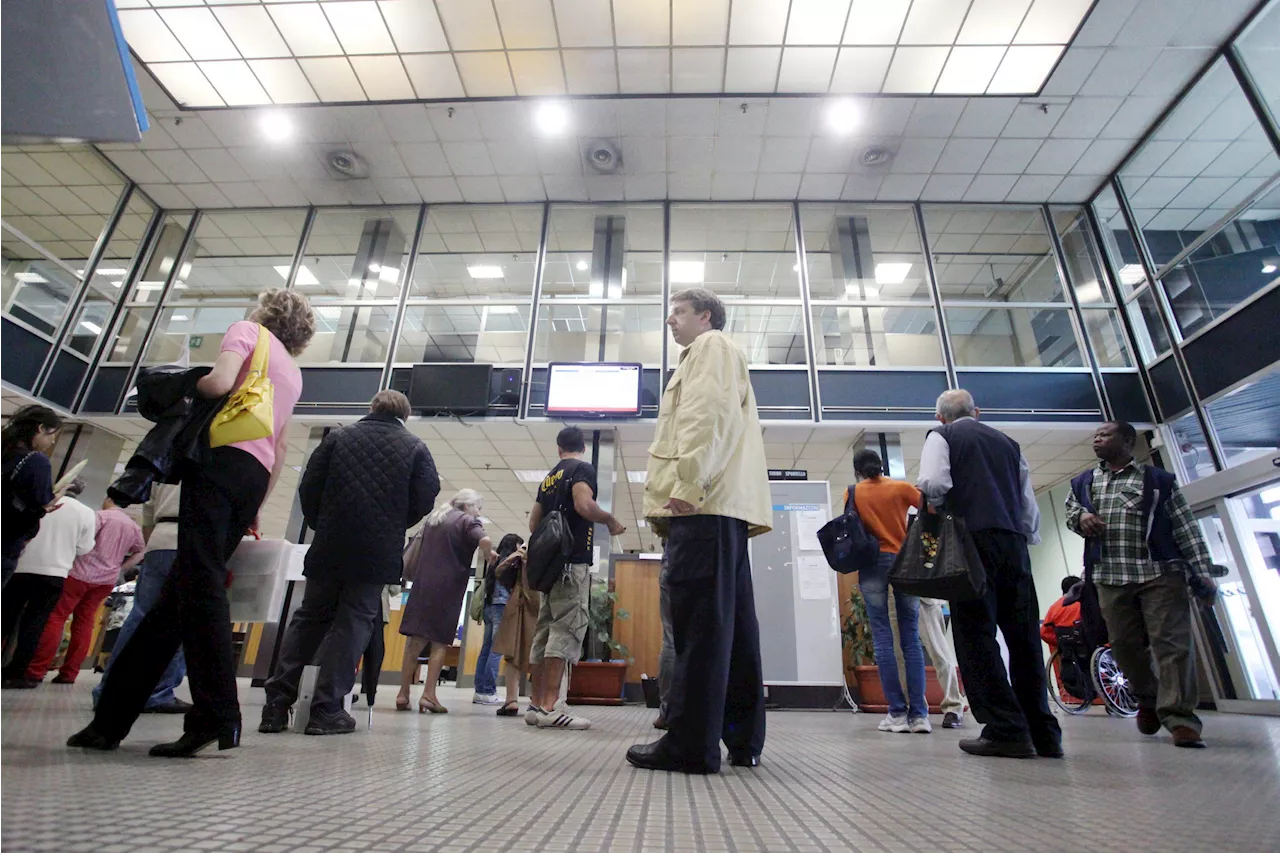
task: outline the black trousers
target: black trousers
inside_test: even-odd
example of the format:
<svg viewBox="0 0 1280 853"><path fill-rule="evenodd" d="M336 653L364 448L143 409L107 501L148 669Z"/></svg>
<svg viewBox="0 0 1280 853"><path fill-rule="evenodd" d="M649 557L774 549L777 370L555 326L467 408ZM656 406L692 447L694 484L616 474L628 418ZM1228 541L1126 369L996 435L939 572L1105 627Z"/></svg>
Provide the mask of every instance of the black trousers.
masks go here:
<svg viewBox="0 0 1280 853"><path fill-rule="evenodd" d="M303 669L315 662L320 670L311 706L313 714L331 716L342 710L345 698L353 687L356 671L370 638L375 620L380 622L382 583L344 581L337 577L308 577L302 602L288 625L275 672L265 685L267 706L288 708L296 701Z"/></svg>
<svg viewBox="0 0 1280 853"><path fill-rule="evenodd" d="M3 591L0 630L6 643L12 642L12 656L3 670L3 678L23 678L35 652L48 618L59 600L65 578L25 573L16 573Z"/></svg>
<svg viewBox="0 0 1280 853"><path fill-rule="evenodd" d="M374 704L380 674L385 656L385 624L379 614L373 622L370 637L362 657L361 668L362 691L369 706Z"/></svg>
<svg viewBox="0 0 1280 853"><path fill-rule="evenodd" d="M127 734L180 646L184 649L194 707L185 716L185 731L203 734L240 720L228 596L226 591L227 563L255 518L268 489L269 472L255 457L235 447L215 448L211 464L183 472L180 504L177 560L157 600L113 661L111 678L106 681L97 708L93 726L106 737L122 738Z"/></svg>
<svg viewBox="0 0 1280 853"><path fill-rule="evenodd" d="M953 631L959 667L974 717L985 726L982 736L993 741L1032 741L1041 748L1052 749L1061 745L1061 730L1048 705L1039 632L1040 611L1034 586L1026 540L1021 534L999 530L975 531L973 537L987 575L987 592L982 598L952 604ZM1006 676L996 636L997 627L1002 632L1009 655L1009 670Z"/></svg>
<svg viewBox="0 0 1280 853"><path fill-rule="evenodd" d="M719 516L672 517L666 547L672 629L676 660L665 714L670 729L662 739L663 749L681 762L711 771L720 769L722 737L731 752L761 754L765 737L765 710L759 632L747 546L747 522Z"/></svg>

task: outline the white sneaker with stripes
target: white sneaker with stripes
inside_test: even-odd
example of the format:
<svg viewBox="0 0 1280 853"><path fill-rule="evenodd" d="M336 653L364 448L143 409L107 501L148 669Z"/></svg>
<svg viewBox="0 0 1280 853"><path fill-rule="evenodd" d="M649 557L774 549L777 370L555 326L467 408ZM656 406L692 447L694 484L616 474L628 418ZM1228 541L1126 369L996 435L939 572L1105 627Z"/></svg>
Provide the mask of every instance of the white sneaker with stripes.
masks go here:
<svg viewBox="0 0 1280 853"><path fill-rule="evenodd" d="M551 712L539 711L536 724L539 729L548 728L574 730L585 730L590 728L590 721L583 718L575 717L567 713L552 710Z"/></svg>
<svg viewBox="0 0 1280 853"><path fill-rule="evenodd" d="M543 712L537 706L530 704L524 716L524 719L527 725L536 727L539 714Z"/></svg>

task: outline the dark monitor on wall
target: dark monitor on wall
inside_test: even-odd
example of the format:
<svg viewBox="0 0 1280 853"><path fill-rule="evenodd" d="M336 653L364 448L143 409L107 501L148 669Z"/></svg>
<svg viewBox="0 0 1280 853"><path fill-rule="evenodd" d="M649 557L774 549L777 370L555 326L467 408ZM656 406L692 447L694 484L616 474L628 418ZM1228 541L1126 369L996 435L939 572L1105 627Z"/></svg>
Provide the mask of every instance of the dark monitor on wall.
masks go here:
<svg viewBox="0 0 1280 853"><path fill-rule="evenodd" d="M641 412L640 396L642 365L638 363L551 363L548 368L546 412L547 416L596 417L638 417Z"/></svg>
<svg viewBox="0 0 1280 853"><path fill-rule="evenodd" d="M411 408L436 413L442 412L463 413L484 412L490 404L490 388L492 365L482 364L442 363L438 364L417 364L413 366L408 396Z"/></svg>

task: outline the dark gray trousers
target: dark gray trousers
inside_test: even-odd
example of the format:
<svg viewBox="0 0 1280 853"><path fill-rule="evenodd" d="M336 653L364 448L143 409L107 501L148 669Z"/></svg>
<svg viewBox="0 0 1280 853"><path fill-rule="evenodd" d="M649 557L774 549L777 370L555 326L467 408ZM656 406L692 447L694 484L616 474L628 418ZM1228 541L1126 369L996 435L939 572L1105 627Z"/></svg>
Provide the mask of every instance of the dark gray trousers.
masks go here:
<svg viewBox="0 0 1280 853"><path fill-rule="evenodd" d="M313 714L334 715L343 708L344 697L350 694L360 660L368 644L375 620L380 621L382 584L370 582L350 582L335 578L308 577L303 600L288 626L275 672L265 685L267 705L288 708L296 701L303 668L314 663L319 665L320 671L311 707Z"/></svg>

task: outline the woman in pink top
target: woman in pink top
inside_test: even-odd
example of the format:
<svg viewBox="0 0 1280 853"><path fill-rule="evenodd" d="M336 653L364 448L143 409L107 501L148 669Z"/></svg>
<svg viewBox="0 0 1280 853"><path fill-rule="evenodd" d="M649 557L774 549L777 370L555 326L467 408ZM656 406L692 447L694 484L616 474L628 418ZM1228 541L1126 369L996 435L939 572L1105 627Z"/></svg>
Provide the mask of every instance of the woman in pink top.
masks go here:
<svg viewBox="0 0 1280 853"><path fill-rule="evenodd" d="M272 290L259 295L259 306L246 321L234 323L223 336L221 351L212 371L197 382L197 393L207 398L221 398L240 386L248 373L261 324L271 334L267 374L274 387L274 428L272 437L212 449L209 463L183 471L178 527L178 554L174 570L154 607L148 612L112 667L112 678L105 683L92 724L69 740L68 745L112 750L128 732L180 644L185 652L194 707L185 716L184 735L178 741L153 747L149 754L162 757L187 757L217 740L220 750L239 746L240 723L226 582L228 560L248 530L256 529L258 510L276 482L285 460L287 426L302 389L301 373L293 358L306 348L315 331L314 315L305 297L293 291Z"/></svg>

